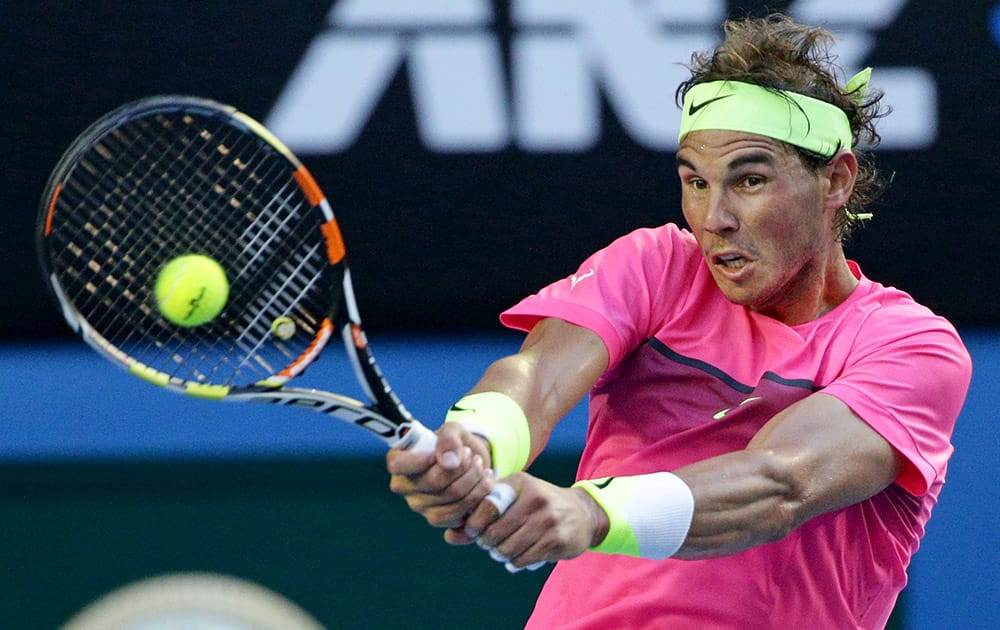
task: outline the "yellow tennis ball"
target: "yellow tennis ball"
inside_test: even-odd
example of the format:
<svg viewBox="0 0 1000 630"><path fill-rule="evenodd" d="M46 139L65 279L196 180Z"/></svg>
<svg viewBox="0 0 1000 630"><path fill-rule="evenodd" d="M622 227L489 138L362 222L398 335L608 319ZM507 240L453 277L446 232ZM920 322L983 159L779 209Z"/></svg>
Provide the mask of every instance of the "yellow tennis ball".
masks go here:
<svg viewBox="0 0 1000 630"><path fill-rule="evenodd" d="M294 336L297 327L293 319L286 316L281 316L272 321L271 332L278 338L282 340L287 340Z"/></svg>
<svg viewBox="0 0 1000 630"><path fill-rule="evenodd" d="M229 294L229 285L225 272L218 262L207 256L195 254L188 254L170 260L159 272L154 287L154 293L158 309L165 318L174 324L185 327L195 327L209 322L218 316L226 304Z"/></svg>

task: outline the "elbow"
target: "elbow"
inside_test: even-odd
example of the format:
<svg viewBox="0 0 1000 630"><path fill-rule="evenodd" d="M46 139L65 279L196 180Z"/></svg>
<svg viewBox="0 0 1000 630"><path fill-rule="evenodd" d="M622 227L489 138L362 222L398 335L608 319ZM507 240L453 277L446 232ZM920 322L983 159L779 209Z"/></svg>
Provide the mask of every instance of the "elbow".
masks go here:
<svg viewBox="0 0 1000 630"><path fill-rule="evenodd" d="M763 497L768 508L761 522L762 526L757 532L761 539L760 544L774 542L783 539L809 519L813 514L811 507L813 496L810 483L811 475L800 458L781 455L773 452L762 452L759 473L767 493Z"/></svg>

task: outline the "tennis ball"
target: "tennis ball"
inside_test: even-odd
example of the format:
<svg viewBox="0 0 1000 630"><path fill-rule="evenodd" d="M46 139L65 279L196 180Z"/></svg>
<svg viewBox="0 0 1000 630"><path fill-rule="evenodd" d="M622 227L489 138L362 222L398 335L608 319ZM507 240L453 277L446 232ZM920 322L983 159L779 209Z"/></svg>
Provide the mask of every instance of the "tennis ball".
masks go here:
<svg viewBox="0 0 1000 630"><path fill-rule="evenodd" d="M271 331L276 337L282 340L287 340L294 336L297 327L293 319L286 316L282 316L277 318L272 322Z"/></svg>
<svg viewBox="0 0 1000 630"><path fill-rule="evenodd" d="M211 321L222 311L228 299L229 293L229 284L225 273L221 266L213 259L204 255L188 254L170 260L160 271L154 284L154 294L159 311L169 321L182 327L195 327Z"/></svg>

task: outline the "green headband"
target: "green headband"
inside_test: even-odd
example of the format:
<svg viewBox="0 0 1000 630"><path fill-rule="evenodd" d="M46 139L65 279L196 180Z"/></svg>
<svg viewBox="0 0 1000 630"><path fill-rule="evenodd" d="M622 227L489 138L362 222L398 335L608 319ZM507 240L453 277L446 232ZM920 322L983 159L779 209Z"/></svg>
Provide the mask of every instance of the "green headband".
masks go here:
<svg viewBox="0 0 1000 630"><path fill-rule="evenodd" d="M825 157L831 157L839 150L852 148L852 133L846 113L832 104L794 92L768 89L754 84L732 81L715 81L693 85L684 96L679 142L691 131L706 130L740 131L764 136L791 144ZM872 68L866 68L847 83L844 91L858 102L865 96Z"/></svg>

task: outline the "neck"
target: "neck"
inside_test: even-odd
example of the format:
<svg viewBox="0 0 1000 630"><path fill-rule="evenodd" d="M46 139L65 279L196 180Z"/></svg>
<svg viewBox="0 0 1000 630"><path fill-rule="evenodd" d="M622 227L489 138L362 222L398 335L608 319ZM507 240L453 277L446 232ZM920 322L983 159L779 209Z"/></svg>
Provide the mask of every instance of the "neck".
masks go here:
<svg viewBox="0 0 1000 630"><path fill-rule="evenodd" d="M808 273L807 269L803 275L807 280L799 284L798 289L786 292L778 302L755 310L791 326L802 324L818 319L835 308L847 299L858 284L858 280L851 271L841 246L832 247L829 258L825 261L825 265L816 260L813 264L824 267L814 273Z"/></svg>

